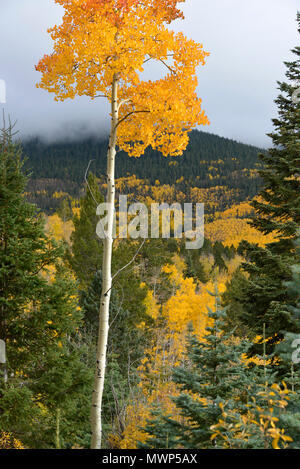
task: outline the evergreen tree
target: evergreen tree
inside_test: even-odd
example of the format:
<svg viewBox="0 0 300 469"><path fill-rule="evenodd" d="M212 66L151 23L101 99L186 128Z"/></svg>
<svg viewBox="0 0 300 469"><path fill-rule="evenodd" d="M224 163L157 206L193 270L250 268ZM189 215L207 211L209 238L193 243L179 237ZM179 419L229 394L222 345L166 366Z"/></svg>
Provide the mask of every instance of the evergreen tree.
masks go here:
<svg viewBox="0 0 300 469"><path fill-rule="evenodd" d="M162 416L159 409L154 410L153 417L148 423L144 430L150 437L142 447L153 448L199 448L204 449L216 447L216 443L212 437L214 431L211 427L217 423L222 417L222 408L226 407L240 414L247 413L247 405L252 397L257 391L264 379L264 374L261 368L249 368L241 357L249 349L249 343L245 341L233 341L232 332L225 334L224 329L225 310L220 307L220 301L216 290L216 311L209 310L209 320L212 325L206 329L207 333L204 339L200 340L192 334L188 338L187 356L183 365L174 370L174 381L178 384L180 391L179 396L172 398L179 412L180 418L175 420L169 416ZM269 372L266 370L270 379Z"/></svg>
<svg viewBox="0 0 300 469"><path fill-rule="evenodd" d="M147 180L147 184L155 185L155 180L159 180L161 185L168 184L174 186L176 190L183 192L185 197L184 202L191 202L191 188L208 188L216 186L223 186L222 196L213 201L218 211L228 208L233 204L252 198L256 195L261 185L260 179L256 172L258 156L261 149L197 130L190 132L190 143L182 158L170 157L162 160L159 153L151 148L147 149L143 158L129 158L125 152L118 152L118 164L116 168L116 178L124 178L134 174L139 179ZM60 201L52 197L53 191L62 190L77 198L80 192L83 174L93 154L94 160L94 172L99 178L106 173L106 156L108 140L96 140L92 138L80 141L47 144L36 139L24 141L24 149L29 158L27 165L33 173L34 179L30 192L30 196L44 211L57 210ZM212 165L215 169L212 179L207 178ZM208 202L205 211L211 214L213 210ZM50 180L51 184L44 183Z"/></svg>
<svg viewBox="0 0 300 469"><path fill-rule="evenodd" d="M261 156L263 167L260 173L264 182L264 187L260 194L260 198L252 203L256 212L251 224L264 234L274 233L277 237L276 241L269 244L264 248L242 241L238 251L248 260L243 266L249 277L244 279L243 288L239 290L229 287L228 300L243 307L238 319L256 334L261 332L264 322L271 337L269 343L269 351L273 350L277 340L283 338L283 331L297 332L298 326L293 315L285 307L290 298L285 283L291 279L291 268L295 255L294 241L297 236L297 230L300 225L300 182L299 178L300 158L300 103L292 97L300 82L300 46L292 50L296 57L293 62L286 62L288 82L279 83L280 94L276 102L278 106L278 118L273 119L275 130L270 136L274 145L267 154ZM237 310L229 308L229 316L236 314ZM297 17L300 31L300 13ZM256 347L252 347L252 352L256 353Z"/></svg>
<svg viewBox="0 0 300 469"><path fill-rule="evenodd" d="M287 412L282 415L281 420L284 427L293 440L291 444L291 448L300 449L300 351L300 334L290 333L287 332L283 340L276 348L277 353L285 364L288 371L287 375L284 379L293 393L290 397L290 400ZM300 330L300 237L296 242L297 263L292 266L292 279L284 285L288 290L290 297L294 299L295 306L290 305L286 305L288 311L292 314L299 325Z"/></svg>
<svg viewBox="0 0 300 469"><path fill-rule="evenodd" d="M52 419L58 405L63 413L69 407L79 407L78 393L89 385L87 371L78 351L74 354L71 350L71 339L81 322L81 313L78 307L76 295L77 287L69 273L62 265L63 247L57 244L45 234L44 219L37 211L36 207L26 202L24 195L27 178L23 171L22 151L20 146L13 142L13 132L11 127L2 130L0 142L0 338L5 341L7 353L6 374L0 378L0 427L18 438L28 447L55 447L55 425ZM64 432L64 438L70 444L75 441L82 428L74 426L67 415L69 430Z"/></svg>
<svg viewBox="0 0 300 469"><path fill-rule="evenodd" d="M226 272L228 270L224 260L223 257L225 253L225 251L224 247L221 242L216 242L213 246L213 253L215 261L214 266L215 267L219 268L220 271L223 271L222 270Z"/></svg>
<svg viewBox="0 0 300 469"><path fill-rule="evenodd" d="M71 236L72 248L71 252L68 257L71 266L74 271L82 289L84 289L90 284L96 273L100 269L102 260L102 249L103 251L102 240L96 235L96 228L99 218L96 214L97 206L105 200L100 192L96 177L90 172L87 182L86 192L80 203L80 214L74 216L74 230Z"/></svg>
<svg viewBox="0 0 300 469"><path fill-rule="evenodd" d="M72 219L73 217L72 208L72 204L71 206L72 201L70 197L66 197L68 198L64 198L57 212L60 217L64 223L67 221Z"/></svg>
<svg viewBox="0 0 300 469"><path fill-rule="evenodd" d="M129 356L132 355L132 361L135 361L140 355L136 355L138 351L138 337L141 339L142 332L137 329L131 321L130 314L119 301L115 288L112 293L110 308L110 317L111 317L109 334L108 353L117 357L125 375L128 371L128 366ZM96 340L99 321L99 303L101 295L102 281L102 276L101 271L98 271L95 276L88 290L82 294L82 298L81 302L83 310L85 327L89 330Z"/></svg>
<svg viewBox="0 0 300 469"><path fill-rule="evenodd" d="M186 252L185 258L186 264L186 268L184 272L184 276L193 278L196 282L199 281L203 283L207 283L208 279L200 259L200 256L199 251L195 250L191 251L189 250L185 250Z"/></svg>
<svg viewBox="0 0 300 469"><path fill-rule="evenodd" d="M56 265L55 277L49 286L49 297L46 314L53 319L46 322L51 328L52 342L45 352L45 363L36 363L32 368L30 377L32 381L31 388L37 402L41 403L45 411L44 430L41 434L35 435L35 447L52 446L54 443L57 448L70 448L74 446L89 447L90 429L89 423L90 413L90 399L93 383L93 369L86 357L89 353L88 344L85 344L80 335L80 329L82 325L82 312L78 304L78 284L72 280L70 272L62 265ZM57 428L59 424L59 433Z"/></svg>

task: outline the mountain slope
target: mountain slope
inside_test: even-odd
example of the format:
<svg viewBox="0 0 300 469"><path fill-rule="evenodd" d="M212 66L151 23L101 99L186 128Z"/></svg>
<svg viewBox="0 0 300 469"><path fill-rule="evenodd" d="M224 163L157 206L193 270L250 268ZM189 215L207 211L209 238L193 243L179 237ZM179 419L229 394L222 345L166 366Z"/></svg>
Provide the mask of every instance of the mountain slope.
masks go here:
<svg viewBox="0 0 300 469"><path fill-rule="evenodd" d="M118 153L116 164L116 178L134 175L139 179L146 179L150 185L160 184L175 185L182 191L187 194L188 188L206 188L221 187L236 190L239 194L234 202L239 202L252 197L257 193L260 183L257 173L258 155L262 150L258 148L214 135L195 130L191 132L189 146L181 157L165 157L149 148L141 158L131 158L123 152ZM26 165L32 174L32 180L29 187L29 192L40 207L47 210L51 208L50 200L55 191L64 191L77 198L83 183L86 169L91 160L90 170L103 180L106 169L107 140L98 141L90 139L80 142L45 144L38 140L32 140L24 143L24 152L28 159Z"/></svg>

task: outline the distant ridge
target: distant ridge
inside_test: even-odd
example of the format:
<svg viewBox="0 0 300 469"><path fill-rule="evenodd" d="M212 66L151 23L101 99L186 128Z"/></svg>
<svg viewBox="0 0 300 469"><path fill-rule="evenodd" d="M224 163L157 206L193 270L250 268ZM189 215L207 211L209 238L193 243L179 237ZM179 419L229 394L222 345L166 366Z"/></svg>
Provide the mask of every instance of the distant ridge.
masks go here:
<svg viewBox="0 0 300 469"><path fill-rule="evenodd" d="M116 177L123 177L127 174L134 174L139 178L148 178L152 184L158 179L165 184L172 184L183 175L187 179L201 176L201 184L211 185L204 175L205 164L201 167L201 162L205 161L209 163L221 160L226 161L227 170L233 171L242 167L249 169L254 169L258 160L258 154L265 150L226 138L196 130L190 133L190 142L187 149L182 157L164 157L158 152L148 149L145 154L139 158L131 158L122 152L118 153L116 165ZM81 184L88 163L92 158L91 170L98 175L105 175L107 141L90 138L80 142L56 143L46 144L36 139L28 141L23 144L24 152L28 159L27 166L32 172L32 178L47 178L70 179ZM236 162L229 163L233 158L237 158Z"/></svg>
<svg viewBox="0 0 300 469"><path fill-rule="evenodd" d="M258 154L265 151L259 148L205 132L195 130L190 133L190 141L187 149L181 157L164 157L158 152L148 149L145 154L139 158L128 157L124 152L118 153L116 163L116 178L134 175L139 179L147 179L152 186L156 183L173 185L180 180L191 187L208 188L219 186L226 186L230 189L239 189L241 201L251 197L257 193L260 183L256 170L258 166ZM23 146L24 153L27 158L26 167L30 170L35 188L43 186L41 180L48 180L49 197L54 190L64 190L74 196L78 196L89 161L93 160L89 169L100 178L105 177L106 167L106 161L107 141L90 138L80 142L56 143L47 144L35 139L25 142Z"/></svg>

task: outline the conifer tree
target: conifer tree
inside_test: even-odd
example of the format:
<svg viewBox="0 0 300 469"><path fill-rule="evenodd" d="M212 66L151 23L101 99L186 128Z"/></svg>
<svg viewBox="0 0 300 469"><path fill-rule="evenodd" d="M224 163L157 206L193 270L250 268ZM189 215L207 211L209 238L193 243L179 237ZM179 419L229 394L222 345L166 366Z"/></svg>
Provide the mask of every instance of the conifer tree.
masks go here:
<svg viewBox="0 0 300 469"><path fill-rule="evenodd" d="M72 207L71 202L72 204L72 200L71 197L66 197L68 198L64 198L62 202L57 211L58 214L64 223L73 218Z"/></svg>
<svg viewBox="0 0 300 469"><path fill-rule="evenodd" d="M209 309L209 318L212 325L206 328L207 334L201 341L191 333L188 339L187 356L182 366L175 368L173 379L178 384L180 392L179 396L172 398L175 403L180 414L180 418L175 420L169 416L162 416L159 409L154 410L153 417L144 430L150 437L142 447L153 448L213 448L217 445L212 438L214 432L212 428L222 416L222 407L227 407L241 414L246 412L248 403L264 379L262 369L248 368L242 357L247 351L250 344L246 341L232 342L232 331L225 334L224 329L226 313L220 306L220 299L216 290L216 308L214 312Z"/></svg>
<svg viewBox="0 0 300 469"><path fill-rule="evenodd" d="M261 155L263 167L260 173L264 182L264 186L260 194L260 198L252 203L256 212L251 224L264 234L274 233L277 237L276 241L269 244L264 248L243 241L239 248L240 253L246 257L247 261L243 266L245 271L249 274L249 278L245 278L241 289L229 288L228 295L229 301L241 305L242 309L239 315L239 320L256 334L261 332L264 322L270 334L269 351L272 351L277 341L283 338L283 331L296 332L298 327L293 315L285 309L285 304L289 303L289 294L284 284L291 279L291 266L294 262L295 252L294 242L297 236L297 230L300 225L300 181L299 177L300 159L300 101L294 97L300 82L300 47L294 47L293 52L296 60L285 63L287 70L286 75L289 81L279 83L280 94L276 102L278 106L278 118L273 119L274 127L274 132L269 135L273 141L273 146L267 154ZM230 308L229 315L235 314L234 309ZM297 16L300 31L300 12ZM256 346L251 350L256 353Z"/></svg>
<svg viewBox="0 0 300 469"><path fill-rule="evenodd" d="M287 374L284 379L293 393L290 397L290 400L287 412L282 415L281 420L288 433L294 439L289 447L296 449L300 449L300 334L290 333L286 332L284 340L275 348L281 360L286 364ZM295 242L297 258L297 263L292 266L292 279L284 285L288 290L290 297L294 299L295 306L290 305L286 305L286 309L292 314L300 328L300 238Z"/></svg>
<svg viewBox="0 0 300 469"><path fill-rule="evenodd" d="M71 444L76 441L78 435L82 430L82 425L76 428L74 419L72 427L70 408L84 410L79 395L86 387L92 387L88 377L88 371L81 359L81 351L72 352L72 337L81 323L81 313L78 307L77 296L77 287L70 274L62 265L63 247L56 244L45 232L44 219L38 212L35 206L26 201L24 194L27 178L23 171L22 149L19 144L13 142L13 130L11 126L1 131L0 148L0 338L5 341L7 354L6 373L0 377L0 427L22 440L25 446L34 447L55 447L55 415L59 406L65 422L63 433L65 442Z"/></svg>
<svg viewBox="0 0 300 469"><path fill-rule="evenodd" d="M85 196L81 198L80 205L80 211L79 215L75 215L73 220L74 224L74 231L71 236L72 249L68 256L70 264L76 275L82 289L84 289L90 284L98 270L100 269L102 261L102 256L103 248L102 243L96 233L96 226L99 220L96 214L96 208L104 199L100 191L97 179L91 172L87 180L86 191Z"/></svg>
<svg viewBox="0 0 300 469"><path fill-rule="evenodd" d="M128 361L136 361L141 355L146 342L143 339L143 331L137 328L138 324L134 324L131 319L129 311L125 309L118 297L117 291L113 288L110 307L110 314L111 320L110 325L108 345L108 354L112 354L118 358L119 365L126 377L128 372ZM102 280L101 271L98 271L95 276L88 290L82 294L82 298L81 302L84 316L84 322L87 329L91 331L92 335L96 340L99 321L98 309L101 296Z"/></svg>
<svg viewBox="0 0 300 469"><path fill-rule="evenodd" d="M196 282L199 281L203 283L207 283L208 279L200 259L199 258L199 252L195 250L191 251L186 251L185 256L186 264L186 268L184 272L184 273L186 277L192 277Z"/></svg>

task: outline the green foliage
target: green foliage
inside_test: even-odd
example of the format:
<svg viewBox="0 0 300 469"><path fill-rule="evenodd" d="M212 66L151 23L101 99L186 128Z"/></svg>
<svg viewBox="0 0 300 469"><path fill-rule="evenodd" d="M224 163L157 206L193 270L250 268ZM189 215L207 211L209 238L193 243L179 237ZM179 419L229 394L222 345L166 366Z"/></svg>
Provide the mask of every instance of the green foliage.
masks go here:
<svg viewBox="0 0 300 469"><path fill-rule="evenodd" d="M203 266L200 259L199 253L197 250L189 251L191 250L186 250L185 263L186 261L186 268L183 274L187 277L192 278L196 281L201 281L199 282L206 283L208 280L207 275L204 270Z"/></svg>
<svg viewBox="0 0 300 469"><path fill-rule="evenodd" d="M146 180L153 186L157 180L162 184L169 184L175 187L176 192L182 191L185 196L185 202L191 202L191 187L203 188L224 187L224 198L217 201L219 211L229 207L226 201L226 193L233 189L236 195L230 197L230 202L238 203L256 195L260 186L260 180L256 171L258 163L257 155L261 150L257 148L214 135L196 130L191 132L189 146L182 157L172 157L164 158L157 152L147 148L144 156L140 158L131 158L123 152L118 153L118 163L116 167L116 178L134 175L140 179ZM53 192L62 190L74 197L78 197L84 173L93 154L93 171L101 179L106 170L107 140L98 141L92 138L84 141L65 143L46 144L36 139L24 143L25 152L28 156L27 166L32 172L33 178L29 186L30 200L34 201L45 211L57 210L60 201L52 198ZM128 188L128 192L132 192L132 188ZM207 177L212 173L213 178ZM211 166L215 168L212 172Z"/></svg>
<svg viewBox="0 0 300 469"><path fill-rule="evenodd" d="M233 342L232 332L224 333L224 326L225 312L220 306L220 300L216 290L216 311L209 310L209 317L213 325L206 328L207 334L203 340L199 340L195 335L190 334L188 340L187 355L183 364L175 369L173 379L178 385L180 392L179 396L172 398L179 412L180 418L176 420L168 416L163 416L159 409L154 410L153 417L144 429L150 436L146 443L140 447L155 448L166 448L166 447L191 449L196 448L207 449L216 447L216 443L212 437L214 431L211 427L217 423L222 416L222 407L226 407L240 414L246 413L248 403L256 393L264 378L264 370L260 368L249 368L242 360L242 354L247 352L250 343L242 340L237 343Z"/></svg>
<svg viewBox="0 0 300 469"><path fill-rule="evenodd" d="M71 236L72 249L68 257L70 265L74 271L82 289L86 288L90 284L96 273L100 269L102 262L102 250L103 252L102 240L96 235L96 226L98 222L98 218L96 214L96 209L98 204L102 203L104 199L100 192L96 177L91 173L88 178L85 196L80 200L80 213L78 217L76 214L73 220L74 224L74 230Z"/></svg>
<svg viewBox="0 0 300 469"><path fill-rule="evenodd" d="M278 118L273 120L275 131L270 135L274 145L267 154L261 156L263 167L260 173L263 180L264 186L260 194L261 198L253 203L256 213L251 223L255 228L265 234L274 233L278 235L278 239L264 248L243 241L240 246L239 251L248 260L243 266L245 271L249 274L248 280L243 282L243 288L238 290L232 285L228 291L228 300L242 306L235 311L229 306L229 317L238 314L238 319L255 334L259 333L265 323L269 334L272 338L269 343L269 351L273 350L277 341L282 339L285 332L299 332L299 326L290 310L285 307L286 303L295 306L293 299L285 284L291 280L292 273L291 268L295 258L295 248L294 243L300 223L300 186L299 173L300 151L300 104L292 98L300 80L300 48L296 47L292 52L296 55L294 62L286 62L288 83L279 83L280 94L276 102L278 106ZM256 352L257 347L253 346L252 353ZM298 21L300 26L300 15Z"/></svg>
<svg viewBox="0 0 300 469"><path fill-rule="evenodd" d="M59 207L57 212L63 222L65 222L72 219L73 218L72 207L72 201L70 197L66 198L64 198L61 203L60 207Z"/></svg>
<svg viewBox="0 0 300 469"><path fill-rule="evenodd" d="M184 273L186 277L192 277L196 282L199 281L205 283L209 281L209 276L204 268L200 257L209 254L213 256L214 262L212 270L216 269L220 272L222 271L227 272L227 268L226 261L230 260L236 255L236 251L234 247L230 247L224 246L221 242L211 243L209 240L205 239L203 247L199 250L185 250L185 241L182 242L180 248L180 253L186 264L186 269Z"/></svg>
<svg viewBox="0 0 300 469"><path fill-rule="evenodd" d="M281 359L286 366L288 372L285 381L294 393L291 395L289 405L286 413L282 415L281 419L283 426L287 429L288 433L293 439L291 448L300 449L300 363L298 363L300 354L299 352L300 344L300 334L290 333L286 332L283 341L277 345L276 350ZM292 305L286 305L288 310L293 316L298 325L298 329L300 329L300 237L296 242L297 263L292 266L292 279L288 282L285 285L290 295L294 300Z"/></svg>
<svg viewBox="0 0 300 469"><path fill-rule="evenodd" d="M1 377L0 384L1 404L0 427L18 437L27 447L53 447L55 430L51 420L59 405L67 423L62 430L62 438L66 445L72 445L82 430L82 423L76 427L68 409L79 406L81 392L85 393L90 386L88 371L81 359L81 352L72 350L73 337L81 322L81 314L77 306L77 286L67 269L62 266L63 247L58 245L45 234L44 221L37 211L36 207L25 201L24 192L27 178L22 169L21 147L13 142L11 128L2 130L0 145L0 338L6 342L7 354L7 383Z"/></svg>

